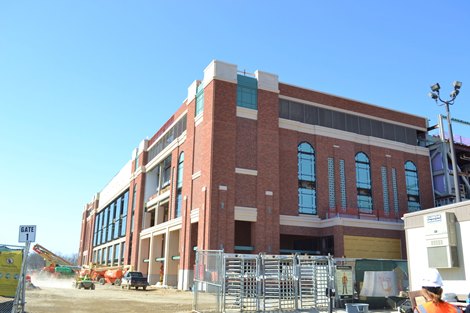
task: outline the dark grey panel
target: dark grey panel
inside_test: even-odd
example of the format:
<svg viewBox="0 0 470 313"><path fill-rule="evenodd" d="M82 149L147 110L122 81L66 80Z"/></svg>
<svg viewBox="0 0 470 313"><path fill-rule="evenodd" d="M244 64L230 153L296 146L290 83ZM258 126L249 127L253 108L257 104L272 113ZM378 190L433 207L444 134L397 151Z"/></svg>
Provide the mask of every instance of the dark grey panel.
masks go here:
<svg viewBox="0 0 470 313"><path fill-rule="evenodd" d="M280 118L289 119L289 101L281 99L279 103L279 116Z"/></svg>
<svg viewBox="0 0 470 313"><path fill-rule="evenodd" d="M371 136L382 138L383 138L383 123L379 121L373 120L370 121L371 125Z"/></svg>
<svg viewBox="0 0 470 313"><path fill-rule="evenodd" d="M370 136L371 134L371 130L370 119L365 118L363 117L359 117L359 133L363 135Z"/></svg>
<svg viewBox="0 0 470 313"><path fill-rule="evenodd" d="M393 124L386 123L382 123L383 127L383 135L385 139L391 140L395 140L395 129Z"/></svg>
<svg viewBox="0 0 470 313"><path fill-rule="evenodd" d="M332 114L333 128L341 130L346 130L346 114L341 112L333 111L332 110Z"/></svg>
<svg viewBox="0 0 470 313"><path fill-rule="evenodd" d="M290 102L290 106L289 104L290 110L290 119L293 120L301 122L305 121L304 120L304 105L300 103L294 102Z"/></svg>
<svg viewBox="0 0 470 313"><path fill-rule="evenodd" d="M417 130L409 128L406 128L406 143L410 144L411 145L417 145Z"/></svg>
<svg viewBox="0 0 470 313"><path fill-rule="evenodd" d="M307 105L306 104L304 108L305 110L305 122L309 124L316 125L318 125L318 108L313 106Z"/></svg>
<svg viewBox="0 0 470 313"><path fill-rule="evenodd" d="M406 143L406 128L401 126L395 125L395 140L404 143Z"/></svg>
<svg viewBox="0 0 470 313"><path fill-rule="evenodd" d="M327 109L319 108L319 125L332 128L332 111Z"/></svg>
<svg viewBox="0 0 470 313"><path fill-rule="evenodd" d="M346 130L350 132L359 133L359 119L358 117L354 115L346 114Z"/></svg>

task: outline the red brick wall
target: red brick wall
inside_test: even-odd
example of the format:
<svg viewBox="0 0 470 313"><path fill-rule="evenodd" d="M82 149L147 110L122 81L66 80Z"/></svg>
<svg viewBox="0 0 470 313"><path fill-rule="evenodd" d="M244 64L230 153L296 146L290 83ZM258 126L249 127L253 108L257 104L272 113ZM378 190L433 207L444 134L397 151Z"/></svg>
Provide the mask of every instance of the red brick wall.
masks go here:
<svg viewBox="0 0 470 313"><path fill-rule="evenodd" d="M257 121L243 118L237 118L236 123L236 167L240 168L249 169L256 169L257 167Z"/></svg>

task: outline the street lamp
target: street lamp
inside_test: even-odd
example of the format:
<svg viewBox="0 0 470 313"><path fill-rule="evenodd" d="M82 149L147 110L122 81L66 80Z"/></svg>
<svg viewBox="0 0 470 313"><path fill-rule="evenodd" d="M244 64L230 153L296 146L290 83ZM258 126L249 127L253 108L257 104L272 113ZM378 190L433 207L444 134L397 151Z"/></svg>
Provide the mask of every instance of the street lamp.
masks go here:
<svg viewBox="0 0 470 313"><path fill-rule="evenodd" d="M440 87L439 82L431 86L431 91L428 95L437 102L439 101L444 105L446 106L447 118L449 130L449 140L451 153L452 167L454 183L455 195L455 202L460 202L460 191L458 179L458 175L456 157L454 146L453 134L452 129L451 118L450 114L449 105L453 105L454 102L460 91L462 84L460 81L454 81L453 85L454 89L450 94L450 100L442 100L440 96Z"/></svg>

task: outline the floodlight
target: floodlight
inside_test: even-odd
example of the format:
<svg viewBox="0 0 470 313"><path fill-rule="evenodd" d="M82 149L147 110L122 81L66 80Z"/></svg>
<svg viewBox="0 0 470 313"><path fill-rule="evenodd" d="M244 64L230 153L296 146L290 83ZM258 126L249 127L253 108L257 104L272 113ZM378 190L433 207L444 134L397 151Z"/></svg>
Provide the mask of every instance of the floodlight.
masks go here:
<svg viewBox="0 0 470 313"><path fill-rule="evenodd" d="M453 84L455 90L457 90L461 88L462 84L462 82L458 81L454 81Z"/></svg>
<svg viewBox="0 0 470 313"><path fill-rule="evenodd" d="M438 95L436 93L432 92L431 92L427 95L430 95L428 96L435 100L439 99L438 98Z"/></svg>
<svg viewBox="0 0 470 313"><path fill-rule="evenodd" d="M439 92L440 88L440 87L439 83L437 83L431 86L431 90L434 92Z"/></svg>
<svg viewBox="0 0 470 313"><path fill-rule="evenodd" d="M459 93L459 90L458 89L454 89L450 94L450 96L452 99L456 98Z"/></svg>

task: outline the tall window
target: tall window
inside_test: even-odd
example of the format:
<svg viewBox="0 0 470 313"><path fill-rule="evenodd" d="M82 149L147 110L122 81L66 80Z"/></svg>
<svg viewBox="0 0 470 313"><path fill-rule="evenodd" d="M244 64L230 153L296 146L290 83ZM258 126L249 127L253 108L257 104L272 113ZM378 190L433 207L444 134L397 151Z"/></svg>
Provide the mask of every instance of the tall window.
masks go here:
<svg viewBox="0 0 470 313"><path fill-rule="evenodd" d="M184 152L182 152L179 157L178 163L177 174L177 184L176 189L177 187L176 198L176 212L175 217L179 217L181 216L182 198L183 175L184 154Z"/></svg>
<svg viewBox="0 0 470 313"><path fill-rule="evenodd" d="M122 199L121 212L121 219L120 232L120 236L122 237L126 235L127 222L128 208L129 193L127 190Z"/></svg>
<svg viewBox="0 0 470 313"><path fill-rule="evenodd" d="M317 214L316 205L316 189L315 166L315 155L313 147L309 143L303 142L298 145L298 191L299 213L306 214Z"/></svg>
<svg viewBox="0 0 470 313"><path fill-rule="evenodd" d="M114 247L114 261L113 259L114 264L118 264L119 260L119 258L120 250L119 252L120 244L115 244Z"/></svg>
<svg viewBox="0 0 470 313"><path fill-rule="evenodd" d="M356 168L356 176L357 198L357 203L359 211L363 213L372 213L373 209L372 199L371 182L370 162L368 156L362 152L357 153L355 158Z"/></svg>
<svg viewBox="0 0 470 313"><path fill-rule="evenodd" d="M196 116L203 112L204 104L204 89L203 84L199 84L197 87L196 98L196 105L195 114Z"/></svg>
<svg viewBox="0 0 470 313"><path fill-rule="evenodd" d="M405 170L406 186L408 202L408 211L411 212L417 211L421 209L420 204L419 191L418 180L418 176L417 169L414 163L408 160L405 164Z"/></svg>
<svg viewBox="0 0 470 313"><path fill-rule="evenodd" d="M237 106L253 109L257 109L257 94L258 84L256 78L241 75L237 75Z"/></svg>
<svg viewBox="0 0 470 313"><path fill-rule="evenodd" d="M164 188L170 184L171 174L171 154L163 161L162 172L162 181L161 188Z"/></svg>
<svg viewBox="0 0 470 313"><path fill-rule="evenodd" d="M109 207L108 207L104 209L104 218L102 218L102 231L101 244L102 244L106 243L107 239L107 227L108 221Z"/></svg>
<svg viewBox="0 0 470 313"><path fill-rule="evenodd" d="M121 197L118 198L116 202L115 217L115 221L114 230L113 239L115 239L119 238L120 229L121 225L121 214L122 198L122 194Z"/></svg>
<svg viewBox="0 0 470 313"><path fill-rule="evenodd" d="M133 188L133 198L131 210L131 233L133 233L134 229L134 215L136 202L137 190L137 184L135 184Z"/></svg>
<svg viewBox="0 0 470 313"><path fill-rule="evenodd" d="M108 232L107 241L109 241L113 240L114 227L115 219L115 202L111 203L110 208L108 219Z"/></svg>

